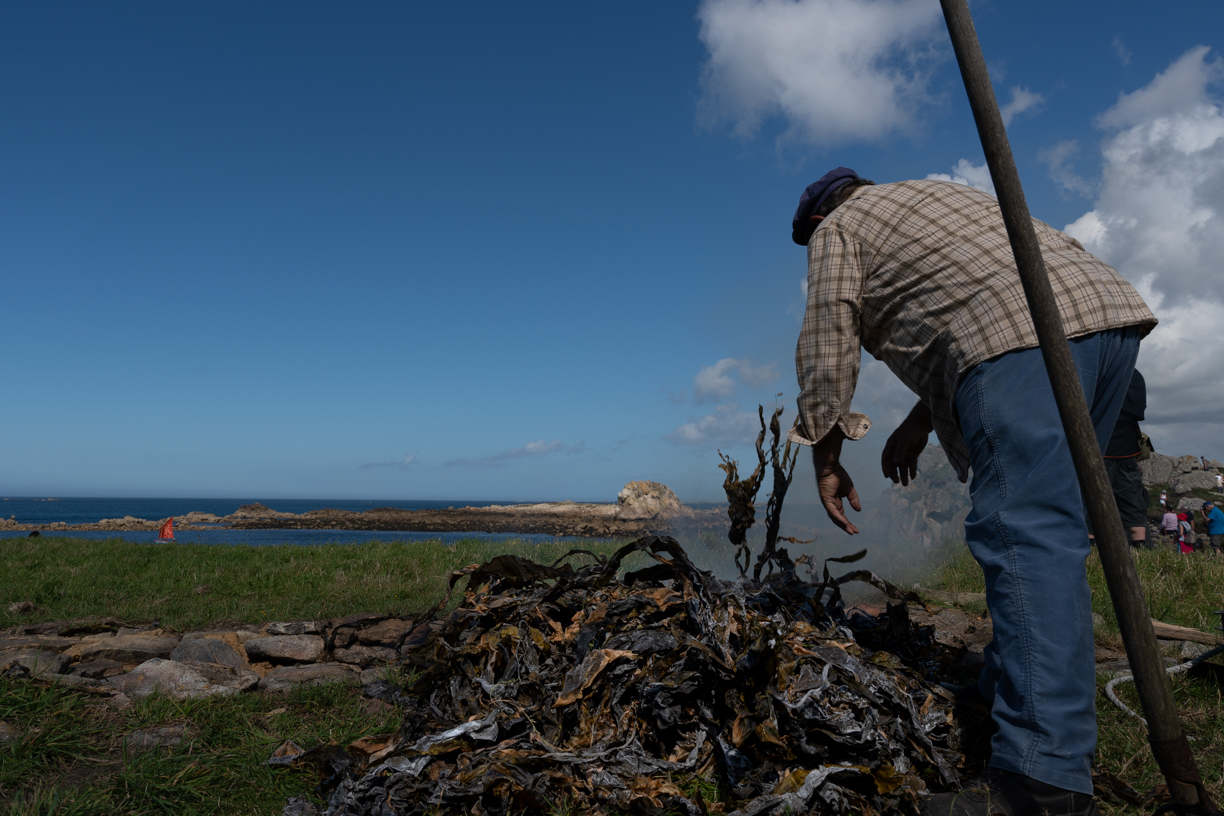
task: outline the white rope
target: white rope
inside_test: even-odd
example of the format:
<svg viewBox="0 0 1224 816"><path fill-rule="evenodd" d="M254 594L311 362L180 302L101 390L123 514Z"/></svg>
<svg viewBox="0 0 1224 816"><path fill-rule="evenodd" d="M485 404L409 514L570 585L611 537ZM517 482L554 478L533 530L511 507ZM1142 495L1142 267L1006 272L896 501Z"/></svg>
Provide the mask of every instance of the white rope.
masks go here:
<svg viewBox="0 0 1224 816"><path fill-rule="evenodd" d="M1114 688L1117 684L1134 680L1133 674L1124 674L1108 682L1105 689L1107 697L1121 710L1127 714L1140 720L1146 727L1147 723L1145 718L1121 701L1114 692ZM1165 670L1169 675L1173 675L1184 672L1218 653L1224 650L1224 645L1212 649L1186 662L1169 667Z"/></svg>

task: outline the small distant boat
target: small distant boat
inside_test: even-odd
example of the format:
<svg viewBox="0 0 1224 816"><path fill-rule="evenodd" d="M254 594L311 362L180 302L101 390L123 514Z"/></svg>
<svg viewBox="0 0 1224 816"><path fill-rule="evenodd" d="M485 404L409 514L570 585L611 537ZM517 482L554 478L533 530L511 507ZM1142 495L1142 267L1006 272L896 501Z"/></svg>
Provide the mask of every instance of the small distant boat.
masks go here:
<svg viewBox="0 0 1224 816"><path fill-rule="evenodd" d="M175 539L173 525L174 521L174 517L170 517L160 528L158 542L174 541Z"/></svg>

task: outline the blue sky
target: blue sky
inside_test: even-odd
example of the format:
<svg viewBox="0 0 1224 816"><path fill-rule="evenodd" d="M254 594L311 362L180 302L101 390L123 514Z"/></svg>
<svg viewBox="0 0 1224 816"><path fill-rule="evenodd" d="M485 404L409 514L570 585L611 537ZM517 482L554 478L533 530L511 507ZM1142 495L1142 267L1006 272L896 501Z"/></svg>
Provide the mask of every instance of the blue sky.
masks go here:
<svg viewBox="0 0 1224 816"><path fill-rule="evenodd" d="M745 459L757 404L795 406L793 351L803 304L804 251L789 242L789 221L802 187L834 165L847 165L880 182L942 174L981 185L988 178L935 0L706 0L700 3L536 4L6 4L0 11L0 261L5 325L0 490L5 495L216 496L611 500L628 479L663 480L688 501L721 498L717 448ZM1164 322L1143 349L1157 449L1224 459L1224 308L1216 262L1224 200L1224 126L1216 36L1224 19L1219 3L1054 2L982 2L972 6L1034 215L1073 233L1139 285ZM877 426L847 457L868 495L884 485L872 460L911 399L880 364L868 361L855 403Z"/></svg>

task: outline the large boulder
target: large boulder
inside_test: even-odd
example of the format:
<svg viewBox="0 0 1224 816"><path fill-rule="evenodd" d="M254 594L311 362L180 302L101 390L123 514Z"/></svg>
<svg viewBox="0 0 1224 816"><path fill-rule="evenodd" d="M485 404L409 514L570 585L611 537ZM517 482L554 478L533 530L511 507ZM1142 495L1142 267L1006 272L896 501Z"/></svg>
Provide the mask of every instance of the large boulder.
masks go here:
<svg viewBox="0 0 1224 816"><path fill-rule="evenodd" d="M1183 494L1196 490L1216 490L1216 480L1213 474L1199 469L1176 476L1171 484L1171 488L1174 493Z"/></svg>
<svg viewBox="0 0 1224 816"><path fill-rule="evenodd" d="M1178 460L1159 453L1153 453L1150 458L1139 463L1142 480L1145 486L1170 483Z"/></svg>
<svg viewBox="0 0 1224 816"><path fill-rule="evenodd" d="M253 688L260 680L259 675L253 671L229 668L217 665L180 663L175 661L160 659L151 659L141 664L128 673L107 678L104 682L130 697L146 697L158 691L176 699L189 699L219 696L230 696Z"/></svg>
<svg viewBox="0 0 1224 816"><path fill-rule="evenodd" d="M648 519L664 516L676 515L682 511L682 504L672 490L660 483L652 481L630 481L619 493L617 499L618 510L617 515L623 519Z"/></svg>

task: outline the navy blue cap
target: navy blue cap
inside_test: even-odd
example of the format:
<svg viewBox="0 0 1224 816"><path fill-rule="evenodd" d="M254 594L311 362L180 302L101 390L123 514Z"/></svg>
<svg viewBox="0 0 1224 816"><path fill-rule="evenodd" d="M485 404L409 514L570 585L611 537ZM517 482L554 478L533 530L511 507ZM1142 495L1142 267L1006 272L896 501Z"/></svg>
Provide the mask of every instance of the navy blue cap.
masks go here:
<svg viewBox="0 0 1224 816"><path fill-rule="evenodd" d="M801 196L798 208L792 222L792 240L797 244L806 246L817 225L811 222L811 218L817 209L833 191L855 179L861 178L851 168L837 167L806 188Z"/></svg>

